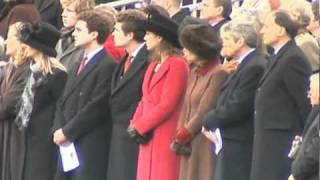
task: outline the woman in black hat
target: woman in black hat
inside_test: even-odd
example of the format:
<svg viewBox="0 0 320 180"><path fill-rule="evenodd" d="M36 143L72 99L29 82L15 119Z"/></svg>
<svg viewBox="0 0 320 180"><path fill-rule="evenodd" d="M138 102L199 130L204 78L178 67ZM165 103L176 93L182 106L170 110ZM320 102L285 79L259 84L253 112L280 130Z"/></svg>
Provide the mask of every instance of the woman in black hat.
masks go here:
<svg viewBox="0 0 320 180"><path fill-rule="evenodd" d="M51 128L55 110L55 105L63 89L64 84L66 80L66 74L64 66L53 58L56 54L54 48L60 36L59 32L52 26L46 23L26 24L17 23L10 26L7 41L7 52L11 57L10 63L6 66L4 71L5 75L0 78L0 121L4 124L3 129L7 137L1 140L5 141L2 150L1 158L2 168L7 171L2 171L1 180L52 180L56 167L57 155L55 146L52 141Z"/></svg>
<svg viewBox="0 0 320 180"><path fill-rule="evenodd" d="M146 30L146 34L145 38L147 48L154 53L153 59L148 68L145 75L143 85L143 95L128 129L129 134L136 142L140 144L139 152L137 176L137 180L177 180L179 169L179 159L177 155L170 150L170 144L175 134L177 122L179 117L183 98L187 84L188 72L188 66L184 58L180 56L180 45L178 41L177 33L178 25L167 17L155 12L151 12L147 20L137 22L140 28Z"/></svg>

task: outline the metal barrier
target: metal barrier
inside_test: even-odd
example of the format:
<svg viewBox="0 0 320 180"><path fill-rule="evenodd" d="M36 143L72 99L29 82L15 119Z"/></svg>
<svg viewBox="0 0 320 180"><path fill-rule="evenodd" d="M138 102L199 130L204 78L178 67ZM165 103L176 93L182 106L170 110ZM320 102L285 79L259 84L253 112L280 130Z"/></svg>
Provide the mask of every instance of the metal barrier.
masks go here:
<svg viewBox="0 0 320 180"><path fill-rule="evenodd" d="M129 8L138 8L143 6L147 4L147 1L145 0L121 0L112 2L106 4L117 9L121 9L121 10ZM189 9L192 13L193 16L195 16L197 15L197 11L201 2L202 1L198 2L198 0L192 0L192 2L191 4L183 5L182 8L189 8ZM239 7L240 5L241 0L232 0L232 3L235 8ZM181 3L184 4L184 2Z"/></svg>

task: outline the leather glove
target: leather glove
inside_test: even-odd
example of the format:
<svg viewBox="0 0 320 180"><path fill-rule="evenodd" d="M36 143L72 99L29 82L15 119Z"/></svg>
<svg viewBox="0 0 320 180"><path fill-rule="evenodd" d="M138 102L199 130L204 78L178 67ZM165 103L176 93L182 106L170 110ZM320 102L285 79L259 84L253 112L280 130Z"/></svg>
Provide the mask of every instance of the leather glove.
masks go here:
<svg viewBox="0 0 320 180"><path fill-rule="evenodd" d="M190 156L191 152L192 152L192 148L191 148L190 144L183 145L178 143L175 141L173 141L170 145L171 150L174 152L176 153L174 154L185 156Z"/></svg>
<svg viewBox="0 0 320 180"><path fill-rule="evenodd" d="M179 129L178 129L176 134L174 138L176 142L182 145L184 145L190 142L192 137L190 132L184 127Z"/></svg>
<svg viewBox="0 0 320 180"><path fill-rule="evenodd" d="M145 144L149 142L153 135L153 131L150 131L144 134L145 135L140 135L134 127L128 127L127 130L127 132L130 138L136 142L136 143L141 144Z"/></svg>

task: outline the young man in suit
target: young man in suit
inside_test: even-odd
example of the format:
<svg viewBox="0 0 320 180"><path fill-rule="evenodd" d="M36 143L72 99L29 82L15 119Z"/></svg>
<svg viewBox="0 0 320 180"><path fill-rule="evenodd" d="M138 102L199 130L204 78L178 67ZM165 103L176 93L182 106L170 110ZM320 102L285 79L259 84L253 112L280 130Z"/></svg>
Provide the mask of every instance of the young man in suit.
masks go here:
<svg viewBox="0 0 320 180"><path fill-rule="evenodd" d="M297 33L297 27L286 11L277 11L268 15L261 30L263 37L264 44L271 46L274 50L275 54L259 83L256 94L254 119L255 119L253 154L251 176L251 180L278 180L288 178L290 169L290 160L288 156L290 145L295 135L301 133L311 106L307 96L309 77L311 74L311 67L301 49L297 47L293 39Z"/></svg>
<svg viewBox="0 0 320 180"><path fill-rule="evenodd" d="M145 31L137 29L137 25L133 21L146 19L145 15L141 12L137 10L127 10L119 13L116 18L115 28L113 33L116 47L126 48L127 54L117 66L112 76L110 104L111 115L113 123L111 146L109 157L108 175L108 180L133 180L136 178L136 174L138 154L138 146L139 145L130 140L126 130L128 128L129 122L133 115L142 95L142 82L147 67L149 54L144 42Z"/></svg>
<svg viewBox="0 0 320 180"><path fill-rule="evenodd" d="M230 75L225 83L222 87L217 103L216 108L210 111L203 119L203 126L208 131L216 128L220 128L222 137L223 145L222 151L218 154L215 167L214 175L213 179L226 180L234 179L241 180L248 180L250 175L253 135L253 124L254 102L254 98L257 85L267 65L267 61L260 52L256 49L258 34L254 27L249 24L242 24L231 21L222 26L220 34L223 43L223 47L221 51L221 55L228 58L232 58L239 62L237 69Z"/></svg>
<svg viewBox="0 0 320 180"><path fill-rule="evenodd" d="M68 172L63 172L61 166L61 160L60 160L55 180L86 180L90 179L99 180L106 180L106 171L108 163L108 155L111 132L111 121L108 100L109 102L111 78L115 65L110 56L108 56L102 46L106 37L111 33L111 23L96 13L90 11L85 13L81 14L75 26L75 30L73 33L75 40L75 46L84 48L84 55L79 63L76 64L71 70L62 96L57 105L57 109L53 129L53 140L56 145L61 146L69 142L74 142L80 163L80 166Z"/></svg>

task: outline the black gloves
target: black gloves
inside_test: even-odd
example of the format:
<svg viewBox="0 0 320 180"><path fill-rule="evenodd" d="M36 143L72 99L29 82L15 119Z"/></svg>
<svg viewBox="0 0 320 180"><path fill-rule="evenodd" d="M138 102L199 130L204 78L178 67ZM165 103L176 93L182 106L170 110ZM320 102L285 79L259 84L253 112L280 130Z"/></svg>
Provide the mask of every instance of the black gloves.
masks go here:
<svg viewBox="0 0 320 180"><path fill-rule="evenodd" d="M153 131L150 131L144 134L145 135L140 135L134 127L128 127L127 130L127 132L130 138L134 141L139 144L144 144L148 143L150 139L151 139L153 135Z"/></svg>
<svg viewBox="0 0 320 180"><path fill-rule="evenodd" d="M186 144L183 145L175 141L173 141L170 146L171 150L174 152L176 152L174 153L178 155L189 156L191 153L192 149L190 143Z"/></svg>

